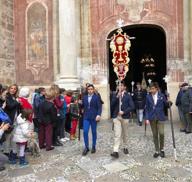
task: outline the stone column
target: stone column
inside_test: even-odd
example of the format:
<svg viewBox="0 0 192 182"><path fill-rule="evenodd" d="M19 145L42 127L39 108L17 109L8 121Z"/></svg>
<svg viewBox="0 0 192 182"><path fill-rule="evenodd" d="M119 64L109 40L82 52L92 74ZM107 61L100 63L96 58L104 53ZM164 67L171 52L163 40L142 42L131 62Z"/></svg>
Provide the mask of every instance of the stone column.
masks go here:
<svg viewBox="0 0 192 182"><path fill-rule="evenodd" d="M78 34L76 30L77 30L78 21L80 20L76 19L79 17L78 12L77 10L76 12L76 3L75 5L76 0L59 0L59 57L60 73L56 82L60 86L67 89L75 89L79 86L79 82L77 78L77 46L77 39L79 35Z"/></svg>
<svg viewBox="0 0 192 182"><path fill-rule="evenodd" d="M60 79L56 77L59 76L59 64L57 63L59 63L58 59L59 61L59 18L58 14L59 10L58 12L59 7L58 0L54 0L56 1L53 1L52 6L53 4L53 16L52 14L53 18L53 60L54 70L53 68L54 72L54 80Z"/></svg>
<svg viewBox="0 0 192 182"><path fill-rule="evenodd" d="M191 16L190 18L191 10L190 12L191 8L191 2L187 1L189 0L184 0L183 3L183 16L184 30L183 34L184 32L184 60L185 62L189 62L191 58L190 51L191 51L190 48L191 43L190 38L191 33L190 32L190 26L191 26L190 22L191 24L190 20Z"/></svg>
<svg viewBox="0 0 192 182"><path fill-rule="evenodd" d="M189 29L190 35L190 62L192 62L192 26L191 28L192 22L192 3L190 0L190 10L189 8L190 14L189 23L190 27L189 25L190 31Z"/></svg>
<svg viewBox="0 0 192 182"><path fill-rule="evenodd" d="M81 27L80 34L81 38L80 40L81 45L80 49L81 53L81 59L80 64L81 70L80 72L81 84L90 83L92 83L92 76L93 72L92 65L92 60L91 37L91 32L90 27L91 29L90 20L90 0L80 0L81 16Z"/></svg>

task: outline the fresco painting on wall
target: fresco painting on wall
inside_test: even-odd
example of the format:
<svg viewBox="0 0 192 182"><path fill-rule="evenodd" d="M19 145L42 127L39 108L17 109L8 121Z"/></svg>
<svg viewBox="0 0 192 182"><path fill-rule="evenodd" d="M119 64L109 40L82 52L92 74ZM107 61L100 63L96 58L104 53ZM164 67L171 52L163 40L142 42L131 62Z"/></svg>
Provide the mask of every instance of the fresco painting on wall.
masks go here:
<svg viewBox="0 0 192 182"><path fill-rule="evenodd" d="M43 60L46 56L47 55L46 50L46 38L45 33L42 29L42 21L41 23L40 21L35 23L35 22L31 24L31 29L32 31L27 35L29 36L28 39L29 40L28 49L29 54L28 55L28 59L32 61L41 60Z"/></svg>
<svg viewBox="0 0 192 182"><path fill-rule="evenodd" d="M147 13L148 9L145 8L145 3L152 1L150 0L128 0L130 1L124 0L117 0L117 4L122 5L124 5L125 11L128 12L129 16L129 19L133 21L133 22L136 21L140 21L141 19L141 14L144 10L146 14Z"/></svg>
<svg viewBox="0 0 192 182"><path fill-rule="evenodd" d="M31 70L34 76L34 79L37 80L39 79L39 75L41 71L47 68L48 68L48 42L47 21L47 15L45 7L40 3L36 2L37 3L33 3L28 9L27 14L26 39L27 37L26 54L27 58L26 59L27 68Z"/></svg>

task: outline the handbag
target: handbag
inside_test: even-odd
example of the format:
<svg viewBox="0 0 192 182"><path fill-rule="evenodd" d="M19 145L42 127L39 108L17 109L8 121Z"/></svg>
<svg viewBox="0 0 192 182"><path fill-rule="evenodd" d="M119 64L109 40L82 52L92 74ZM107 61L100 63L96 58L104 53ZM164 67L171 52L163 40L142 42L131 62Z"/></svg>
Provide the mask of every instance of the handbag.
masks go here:
<svg viewBox="0 0 192 182"><path fill-rule="evenodd" d="M3 122L11 124L11 121L8 115L4 112L2 108L0 108L0 121Z"/></svg>

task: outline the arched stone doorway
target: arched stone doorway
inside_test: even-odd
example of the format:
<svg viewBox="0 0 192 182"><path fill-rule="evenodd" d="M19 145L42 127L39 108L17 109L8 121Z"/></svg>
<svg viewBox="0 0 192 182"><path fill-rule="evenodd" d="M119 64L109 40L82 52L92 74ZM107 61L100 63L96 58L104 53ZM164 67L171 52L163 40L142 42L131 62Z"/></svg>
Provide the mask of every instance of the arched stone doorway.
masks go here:
<svg viewBox="0 0 192 182"><path fill-rule="evenodd" d="M144 71L146 82L150 79L159 83L162 90L165 90L166 86L162 78L166 75L166 38L165 31L160 26L148 24L140 24L138 25L131 25L123 27L123 32L126 32L130 37L134 37L137 39L131 40L131 48L129 52L130 61L129 66L129 71L126 76L125 81L130 91L132 81L137 82L142 82L143 73ZM112 59L112 53L109 47L109 40L107 44L109 50L108 55L109 78L110 89L115 91L116 85L115 80L117 80L116 75L113 70ZM152 67L151 63L147 64L140 60L147 57L153 58L154 62ZM108 40L117 31L115 30L108 35Z"/></svg>

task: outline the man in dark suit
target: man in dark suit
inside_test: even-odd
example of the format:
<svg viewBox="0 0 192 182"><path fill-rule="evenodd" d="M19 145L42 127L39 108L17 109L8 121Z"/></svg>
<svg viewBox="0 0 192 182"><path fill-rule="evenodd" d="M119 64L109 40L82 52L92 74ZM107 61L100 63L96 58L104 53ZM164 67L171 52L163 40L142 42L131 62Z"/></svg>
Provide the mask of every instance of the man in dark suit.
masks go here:
<svg viewBox="0 0 192 182"><path fill-rule="evenodd" d="M112 116L113 119L115 136L114 141L113 153L111 155L112 157L117 158L119 157L119 147L121 142L121 138L122 136L124 147L124 153L127 154L128 154L127 144L128 140L128 124L130 116L130 111L131 113L134 109L134 104L132 98L126 91L126 87L124 83L122 82L119 88L119 93L118 91L117 95L114 95L111 102L112 110L113 111ZM122 102L119 104L120 100Z"/></svg>
<svg viewBox="0 0 192 182"><path fill-rule="evenodd" d="M183 86L182 92L183 91L180 101L181 101L181 109L183 114L184 124L184 130L186 134L188 134L192 133L192 119L191 115L192 107L192 88L187 84L185 83L181 86Z"/></svg>
<svg viewBox="0 0 192 182"><path fill-rule="evenodd" d="M184 116L181 105L181 99L184 93L183 87L184 89L185 85L186 84L188 83L180 83L179 86L179 91L177 95L175 105L177 106L180 119L180 125L181 123L180 132L186 132L186 128L185 125L186 127L185 123Z"/></svg>
<svg viewBox="0 0 192 182"><path fill-rule="evenodd" d="M142 126L143 119L144 113L145 102L146 98L147 92L144 88L143 90L141 83L138 82L136 86L137 86L137 88L134 92L133 98L135 105L136 112L138 121L138 125L141 126Z"/></svg>
<svg viewBox="0 0 192 182"><path fill-rule="evenodd" d="M156 152L154 153L153 157L156 158L160 155L161 157L165 157L164 148L164 123L166 119L165 115L164 108L169 106L171 105L171 101L170 104L165 97L159 90L159 88L158 83L155 82L150 85L150 94L147 95L146 99L145 114L146 122L148 123L150 122L152 132L153 136L154 143Z"/></svg>
<svg viewBox="0 0 192 182"><path fill-rule="evenodd" d="M95 153L96 152L96 148L97 130L97 122L100 121L102 109L101 102L99 96L95 94L95 90L94 85L90 84L87 87L87 94L83 96L83 101L82 105L83 109L83 134L84 138L85 148L82 155L85 156L89 151L89 139L88 135L90 126L91 126L92 134L92 148L91 153Z"/></svg>

